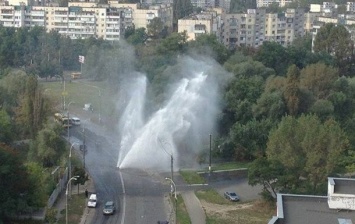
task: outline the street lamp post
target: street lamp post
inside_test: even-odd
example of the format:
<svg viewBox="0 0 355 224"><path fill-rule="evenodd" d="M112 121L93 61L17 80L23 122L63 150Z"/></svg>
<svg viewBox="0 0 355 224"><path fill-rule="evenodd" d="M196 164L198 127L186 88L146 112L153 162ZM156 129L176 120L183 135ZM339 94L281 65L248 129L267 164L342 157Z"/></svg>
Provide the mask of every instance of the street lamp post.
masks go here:
<svg viewBox="0 0 355 224"><path fill-rule="evenodd" d="M66 192L66 224L68 224L68 188L72 180L76 180L80 177L79 176L75 176L73 177L68 180Z"/></svg>
<svg viewBox="0 0 355 224"><path fill-rule="evenodd" d="M67 93L66 94L65 83L65 78L63 74L63 76L55 75L55 77L62 79L63 88L62 93L62 95L61 93L63 99L62 100L62 104L63 102L62 107L63 105L63 110L65 110L65 106L66 102L65 101L65 97Z"/></svg>
<svg viewBox="0 0 355 224"><path fill-rule="evenodd" d="M170 155L171 165L171 180L174 180L173 175L173 165L174 161L173 157L173 153L169 153L165 148L161 139L159 137L158 140L159 141L161 145L163 150L169 155ZM171 143L165 142L163 142L169 144Z"/></svg>
<svg viewBox="0 0 355 224"><path fill-rule="evenodd" d="M211 175L211 162L212 158L210 157L212 157L211 153L212 149L212 142L211 144L212 140L212 135L211 134L209 135L210 139L209 138L210 142L209 145L210 143L209 152L209 172Z"/></svg>
<svg viewBox="0 0 355 224"><path fill-rule="evenodd" d="M70 124L69 109L69 107L72 103L76 103L72 101L68 104L67 111L67 129L68 141L70 144L70 134L69 130Z"/></svg>
<svg viewBox="0 0 355 224"><path fill-rule="evenodd" d="M75 144L78 144L78 142L74 142L71 146L70 148L69 157L69 179L71 179L72 170L71 159L72 149ZM71 187L70 189L70 196L71 194Z"/></svg>
<svg viewBox="0 0 355 224"><path fill-rule="evenodd" d="M177 223L177 203L176 186L174 182L171 178L167 178L167 176L165 179L170 181L171 183L171 189L174 189L172 193L174 193L175 203L175 207L174 205L175 209L175 223Z"/></svg>

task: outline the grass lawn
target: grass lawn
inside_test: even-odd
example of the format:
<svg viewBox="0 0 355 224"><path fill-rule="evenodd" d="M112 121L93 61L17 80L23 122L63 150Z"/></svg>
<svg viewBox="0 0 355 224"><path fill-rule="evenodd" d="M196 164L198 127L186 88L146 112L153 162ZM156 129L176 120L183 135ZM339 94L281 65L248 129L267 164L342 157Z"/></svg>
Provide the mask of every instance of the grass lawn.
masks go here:
<svg viewBox="0 0 355 224"><path fill-rule="evenodd" d="M182 176L186 183L191 184L204 184L205 182L204 178L203 178L195 171L184 171L180 170L180 175Z"/></svg>
<svg viewBox="0 0 355 224"><path fill-rule="evenodd" d="M48 82L44 81L39 83L43 86L45 96L46 94L52 99L59 109L63 109L63 96L65 96L65 102L66 106L71 102L75 102L70 105L70 109L74 108L78 109L82 109L86 103L90 103L96 112L101 109L101 115L108 115L112 110L114 103L111 101L113 92L106 88L106 84L103 82L99 82L83 80L79 80L74 82L65 81L65 92L63 83L58 78L58 81L52 81Z"/></svg>
<svg viewBox="0 0 355 224"><path fill-rule="evenodd" d="M196 195L200 200L205 210L206 214L206 224L227 224L231 223L240 224L263 224L268 222L274 214L275 208L271 204L258 200L253 201L249 202L231 202L225 199L214 190L209 190L197 191Z"/></svg>
<svg viewBox="0 0 355 224"><path fill-rule="evenodd" d="M178 207L176 217L177 215L177 223L180 224L191 224L191 221L188 213L185 206L184 201L181 195L178 195L177 198L177 203ZM174 200L173 197L172 200Z"/></svg>
<svg viewBox="0 0 355 224"><path fill-rule="evenodd" d="M80 220L83 214L86 204L86 199L84 194L78 194L80 195L74 194L73 194L71 199L69 200L68 198L68 224L76 224L80 223ZM63 210L59 212L62 214L61 218L59 219L57 223L60 224L65 224L66 222L66 212L64 208Z"/></svg>

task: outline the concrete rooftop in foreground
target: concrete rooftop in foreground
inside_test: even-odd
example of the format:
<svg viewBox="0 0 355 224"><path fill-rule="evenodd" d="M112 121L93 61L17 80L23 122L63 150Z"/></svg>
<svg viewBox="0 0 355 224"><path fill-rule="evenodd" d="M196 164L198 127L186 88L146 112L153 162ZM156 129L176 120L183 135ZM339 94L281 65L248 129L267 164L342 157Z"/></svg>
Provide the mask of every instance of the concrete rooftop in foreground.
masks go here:
<svg viewBox="0 0 355 224"><path fill-rule="evenodd" d="M328 177L328 192L326 196L305 195L285 194L277 194L277 215L272 218L269 222L269 224L355 224L355 179L347 178L336 178Z"/></svg>

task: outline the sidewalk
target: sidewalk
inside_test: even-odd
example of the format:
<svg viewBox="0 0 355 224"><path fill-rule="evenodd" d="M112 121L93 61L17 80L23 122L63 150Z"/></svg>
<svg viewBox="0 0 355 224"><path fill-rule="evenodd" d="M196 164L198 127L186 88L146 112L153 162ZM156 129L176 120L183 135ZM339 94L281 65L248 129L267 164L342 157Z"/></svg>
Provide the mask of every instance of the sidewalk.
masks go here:
<svg viewBox="0 0 355 224"><path fill-rule="evenodd" d="M182 197L188 213L192 224L205 224L206 222L206 215L204 210L200 202L200 201L195 194L195 190L183 191L179 191L179 189L177 189L177 191ZM176 186L186 186L188 185L179 173L175 173L174 175L174 179L176 184Z"/></svg>
<svg viewBox="0 0 355 224"><path fill-rule="evenodd" d="M199 200L195 194L194 191L188 191L186 192L181 192L182 197L184 201L185 205L190 217L191 221L192 224L205 224L206 222L206 217L205 212Z"/></svg>
<svg viewBox="0 0 355 224"><path fill-rule="evenodd" d="M61 214L62 211L66 209L66 195L64 190L59 196L56 203L54 204L53 208L57 209L57 215L56 217L58 221L62 216L65 216L65 212ZM85 207L83 215L81 219L80 224L90 223L89 222L94 215L95 214L95 210L93 209L89 209L85 204ZM89 176L89 180L83 185L79 185L79 194L84 194L86 189L88 190L89 194L91 193L89 192L95 192L94 184L91 178ZM72 185L72 190L73 194L77 194L77 186Z"/></svg>

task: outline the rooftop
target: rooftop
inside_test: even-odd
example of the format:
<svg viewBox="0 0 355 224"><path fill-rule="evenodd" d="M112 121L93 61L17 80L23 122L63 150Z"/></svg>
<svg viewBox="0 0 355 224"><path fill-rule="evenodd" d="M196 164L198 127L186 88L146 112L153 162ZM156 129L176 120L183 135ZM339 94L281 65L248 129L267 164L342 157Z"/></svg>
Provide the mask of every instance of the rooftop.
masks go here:
<svg viewBox="0 0 355 224"><path fill-rule="evenodd" d="M345 219L355 220L355 212L346 210L338 210L330 209L328 205L328 198L325 196L311 196L285 195L281 195L282 199L283 209L284 218L281 223L300 224L310 223L315 224L336 224L340 223L339 219Z"/></svg>

